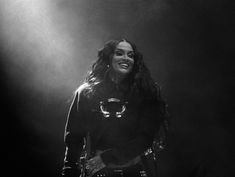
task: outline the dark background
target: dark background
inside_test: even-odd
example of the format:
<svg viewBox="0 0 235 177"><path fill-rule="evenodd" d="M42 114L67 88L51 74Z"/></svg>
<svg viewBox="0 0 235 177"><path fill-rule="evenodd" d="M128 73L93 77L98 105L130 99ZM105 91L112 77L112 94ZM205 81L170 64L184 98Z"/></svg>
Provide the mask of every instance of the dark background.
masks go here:
<svg viewBox="0 0 235 177"><path fill-rule="evenodd" d="M159 177L182 177L205 176L222 177L233 176L234 160L233 132L234 118L232 97L233 83L232 77L234 44L234 21L235 9L231 2L219 0L183 0L179 1L175 0L96 0L78 1L74 0L60 1L53 0L49 3L45 1L36 1L36 4L10 1L2 1L0 10L0 44L1 66L0 70L1 86L1 125L2 169L3 173L8 172L3 176L30 176L53 177L59 176L63 164L64 152L63 134L68 110L73 92L80 83L96 56L97 50L102 47L103 43L110 39L124 37L134 42L143 54L147 65L150 69L153 77L162 87L163 95L169 106L168 110L172 119L167 148L158 155ZM29 13L26 9L33 10Z"/></svg>

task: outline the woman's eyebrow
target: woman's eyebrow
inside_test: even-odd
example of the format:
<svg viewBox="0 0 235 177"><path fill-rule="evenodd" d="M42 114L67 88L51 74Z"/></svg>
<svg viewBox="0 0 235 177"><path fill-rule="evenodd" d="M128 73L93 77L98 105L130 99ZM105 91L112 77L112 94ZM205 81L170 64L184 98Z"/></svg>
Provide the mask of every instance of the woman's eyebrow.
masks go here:
<svg viewBox="0 0 235 177"><path fill-rule="evenodd" d="M118 49L115 49L115 51L127 51L125 50L120 48L116 48ZM132 50L127 50L128 53L132 52L133 53L135 52Z"/></svg>

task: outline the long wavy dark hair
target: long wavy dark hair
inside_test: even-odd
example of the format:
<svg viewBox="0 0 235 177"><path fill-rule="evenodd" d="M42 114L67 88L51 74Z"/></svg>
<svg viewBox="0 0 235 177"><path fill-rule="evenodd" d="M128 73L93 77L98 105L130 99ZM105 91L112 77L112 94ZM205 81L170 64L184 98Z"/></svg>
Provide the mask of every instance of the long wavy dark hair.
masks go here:
<svg viewBox="0 0 235 177"><path fill-rule="evenodd" d="M156 92L156 84L152 78L150 74L149 70L144 63L142 54L138 51L136 45L131 42L125 39L120 39L122 40L112 40L105 43L104 47L98 51L98 59L94 63L92 66L91 70L88 74L85 80L85 84L86 82L91 88L98 83L102 82L103 81L110 70L111 64L111 59L114 54L116 47L120 42L125 41L129 43L132 47L134 52L134 65L132 70L128 77L128 82L130 86L131 90L141 94L142 96L149 97L153 98L152 97Z"/></svg>
<svg viewBox="0 0 235 177"><path fill-rule="evenodd" d="M166 135L168 131L169 121L169 115L166 109L167 106L165 101L162 98L160 92L160 86L155 82L151 76L150 72L143 60L143 56L137 49L136 45L129 41L130 40L122 39L120 40L112 40L105 43L104 47L98 51L98 58L92 66L90 71L84 81L86 85L88 85L90 92L94 92L93 88L98 84L104 81L107 75L110 70L111 64L111 60L114 54L116 47L120 42L125 41L129 43L132 47L134 52L134 65L132 70L128 77L128 84L129 82L131 92L140 95L146 99L150 99L157 102L161 119L161 123L163 131L163 134L158 137L158 143L165 143Z"/></svg>

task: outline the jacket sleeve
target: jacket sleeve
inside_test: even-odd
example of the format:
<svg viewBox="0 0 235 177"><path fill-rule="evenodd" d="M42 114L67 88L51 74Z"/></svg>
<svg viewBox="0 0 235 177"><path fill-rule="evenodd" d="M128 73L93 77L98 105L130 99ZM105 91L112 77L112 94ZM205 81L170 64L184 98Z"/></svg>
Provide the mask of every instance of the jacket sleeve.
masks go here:
<svg viewBox="0 0 235 177"><path fill-rule="evenodd" d="M130 161L134 159L138 156L142 154L152 145L155 133L159 128L160 122L158 114L159 111L157 106L155 102L144 102L141 107L137 133L135 137L128 142L124 144L121 144L116 147L112 149L108 150L101 154L101 157L104 163L109 167L109 166L118 165L123 165L130 162Z"/></svg>
<svg viewBox="0 0 235 177"><path fill-rule="evenodd" d="M64 139L66 148L65 153L64 163L62 171L62 176L65 177L78 177L80 173L79 165L78 163L78 159L79 159L83 144L83 138L85 133L84 116L84 107L82 94L78 92L76 92L72 103L70 107L69 111L65 128L65 132Z"/></svg>

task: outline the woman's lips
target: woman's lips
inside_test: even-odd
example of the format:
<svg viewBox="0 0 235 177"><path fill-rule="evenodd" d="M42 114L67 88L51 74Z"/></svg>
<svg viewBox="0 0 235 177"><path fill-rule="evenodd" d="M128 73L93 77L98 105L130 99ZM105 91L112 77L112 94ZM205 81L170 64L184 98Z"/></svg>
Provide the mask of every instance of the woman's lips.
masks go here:
<svg viewBox="0 0 235 177"><path fill-rule="evenodd" d="M118 64L123 68L126 69L129 67L129 63L124 62L126 63L123 62Z"/></svg>

